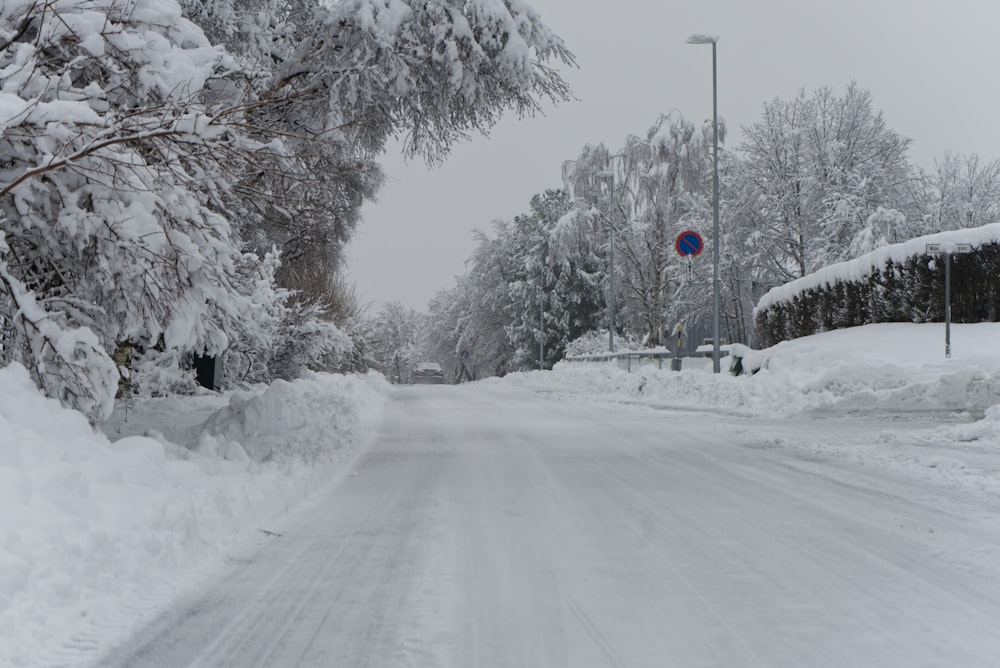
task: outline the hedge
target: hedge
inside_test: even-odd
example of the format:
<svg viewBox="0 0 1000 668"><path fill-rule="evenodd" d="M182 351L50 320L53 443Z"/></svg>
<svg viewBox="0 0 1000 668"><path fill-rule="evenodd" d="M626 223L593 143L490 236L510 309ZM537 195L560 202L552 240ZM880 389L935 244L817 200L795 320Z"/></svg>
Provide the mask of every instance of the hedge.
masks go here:
<svg viewBox="0 0 1000 668"><path fill-rule="evenodd" d="M773 300L755 310L755 323L762 346L767 347L782 341L830 330L883 322L906 322L923 323L944 321L944 262L942 258L918 254L902 259L889 259L871 269L865 276L855 280L840 278L803 289L789 299ZM1000 317L1000 241L981 244L970 253L951 255L951 319L956 323L997 322Z"/></svg>

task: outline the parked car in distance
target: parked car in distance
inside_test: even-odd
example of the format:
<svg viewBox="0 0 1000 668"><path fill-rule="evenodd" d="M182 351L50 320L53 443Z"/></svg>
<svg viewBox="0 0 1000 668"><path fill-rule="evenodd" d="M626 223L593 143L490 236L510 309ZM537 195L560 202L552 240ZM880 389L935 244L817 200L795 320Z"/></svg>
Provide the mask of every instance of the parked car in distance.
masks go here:
<svg viewBox="0 0 1000 668"><path fill-rule="evenodd" d="M415 384L440 384L444 383L444 372L440 364L431 362L421 362L416 365L412 374L412 382Z"/></svg>

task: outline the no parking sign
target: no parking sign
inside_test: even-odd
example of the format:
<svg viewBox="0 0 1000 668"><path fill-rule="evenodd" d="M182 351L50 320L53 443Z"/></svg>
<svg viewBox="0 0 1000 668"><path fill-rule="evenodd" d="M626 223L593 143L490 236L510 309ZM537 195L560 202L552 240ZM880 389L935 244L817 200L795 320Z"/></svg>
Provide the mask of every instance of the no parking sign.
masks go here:
<svg viewBox="0 0 1000 668"><path fill-rule="evenodd" d="M679 234L676 240L675 245L676 250L681 256L692 257L696 256L702 252L704 245L703 240L700 234L690 229Z"/></svg>

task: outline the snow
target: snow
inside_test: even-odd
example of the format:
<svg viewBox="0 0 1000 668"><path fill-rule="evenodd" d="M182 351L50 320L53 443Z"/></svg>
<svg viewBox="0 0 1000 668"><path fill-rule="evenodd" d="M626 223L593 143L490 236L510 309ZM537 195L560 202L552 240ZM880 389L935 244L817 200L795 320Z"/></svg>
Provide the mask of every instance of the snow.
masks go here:
<svg viewBox="0 0 1000 668"><path fill-rule="evenodd" d="M720 37L716 36L703 34L693 34L686 39L687 43L692 44L696 44L717 43Z"/></svg>
<svg viewBox="0 0 1000 668"><path fill-rule="evenodd" d="M958 244L968 244L975 247L1000 241L1000 222L979 227L944 232L918 237L905 242L882 247L849 261L829 265L811 274L771 289L758 302L755 311L759 311L779 302L791 300L800 293L811 289L832 286L839 282L846 283L863 281L876 269L883 267L889 261L899 264L911 257L926 255L927 244L944 244L946 248L954 248Z"/></svg>
<svg viewBox="0 0 1000 668"><path fill-rule="evenodd" d="M101 433L93 431L83 416L39 395L24 368L15 364L0 371L0 666L74 665L94 650L131 631L161 605L221 561L232 546L252 538L271 521L318 494L352 458L368 438L388 388L380 375L344 377L312 373L298 380L227 394L140 400L133 406L120 405Z"/></svg>
<svg viewBox="0 0 1000 668"><path fill-rule="evenodd" d="M76 101L54 100L49 102L39 102L30 107L30 111L27 116L27 122L43 125L51 122L58 123L90 124L98 127L103 124L103 119L91 107L89 103Z"/></svg>
<svg viewBox="0 0 1000 668"><path fill-rule="evenodd" d="M0 130L5 130L9 125L21 122L20 116L26 112L30 105L27 101L16 95L6 92L0 92Z"/></svg>
<svg viewBox="0 0 1000 668"><path fill-rule="evenodd" d="M1000 337L1000 323L952 324L952 358L945 359L944 324L885 323L832 331L783 342L767 350L753 350L741 345L728 346L752 375L711 374L710 358L684 358L681 373L658 368L654 359L629 373L610 363L561 362L551 374L513 374L502 381L564 389L580 393L612 395L688 408L715 408L750 416L794 415L806 411L827 411L843 413L878 410L888 414L923 412L966 414L969 419L983 417L987 409L1000 402L1000 350L995 343ZM732 359L723 358L724 370Z"/></svg>
<svg viewBox="0 0 1000 668"><path fill-rule="evenodd" d="M100 668L202 666L453 666L577 668L691 666L760 666L775 667L994 666L1000 647L995 621L1000 618L1000 528L997 489L977 489L959 479L996 480L995 453L965 453L965 444L925 445L919 457L904 458L903 445L930 437L939 427L935 420L732 416L714 409L678 410L669 405L625 406L633 397L587 396L535 372L536 386L507 380L449 386L396 388L376 437L329 496L288 521L280 537L268 541L111 653L101 659ZM900 455L890 469L832 452L863 454L862 447Z"/></svg>
<svg viewBox="0 0 1000 668"><path fill-rule="evenodd" d="M672 372L665 361L661 371L652 361L629 372L612 363L562 362L550 373L521 373L486 382L509 384L597 401L724 414L762 420L786 417L799 426L789 434L773 434L773 442L779 446L872 466L923 480L1000 495L1000 346L1000 323L952 324L952 358L944 358L944 324L885 323L832 331L788 341L758 352L737 344L731 347L749 373L737 376L725 372L732 358L723 358L723 374L712 374L710 358L684 358L681 372ZM845 440L808 420L816 417L835 420L866 419L876 425L867 439ZM921 435L898 433L900 419L930 425ZM858 438L852 430L848 439Z"/></svg>
<svg viewBox="0 0 1000 668"><path fill-rule="evenodd" d="M134 405L119 404L101 433L92 430L83 416L39 395L24 368L14 364L0 370L0 666L85 665L133 633L171 601L199 586L234 553L243 553L293 509L311 507L343 473L369 440L389 390L381 375L351 377L316 374L232 393L136 400ZM411 390L381 455L359 469L373 476L379 463L411 462L424 480L445 480L435 461L422 464L400 449L419 421L468 445L454 445L499 489L524 476L512 455L489 451L471 430L512 431L505 446L534 453L536 426L555 450L537 454L551 467L570 460L570 444L592 437L581 462L593 461L611 433L626 434L616 447L622 456L630 439L647 438L642 415L673 415L675 428L694 435L699 420L708 435L728 428L767 458L784 451L803 475L802 490L814 474L853 486L864 472L888 472L912 499L941 490L958 490L994 505L1000 494L1000 333L1000 324L952 325L952 358L945 360L942 324L879 324L803 337L759 352L733 345L749 375L712 374L710 358L686 358L680 373L648 365L628 373L614 364L561 362L553 371L515 374L458 388L432 387L441 413L428 413ZM316 507L306 524L333 513L360 533L351 540L379 540L390 507L406 514L406 499L397 488L392 505L356 520L356 513L379 501L345 486L353 504L337 510ZM764 479L777 473L751 450L732 451L713 439L712 455ZM967 537L953 547L926 544L976 572L997 565L995 552L973 551L969 566L960 550L977 546ZM469 494L503 526L532 513L526 498L511 516L469 481ZM465 515L462 504L429 517L415 507L413 518L433 537ZM420 548L444 574L460 567L444 550L449 541L470 550L470 539L448 534L444 546ZM553 514L550 527L590 550L594 545L575 528L559 524ZM470 591L437 591L428 604L443 610ZM484 527L476 556L485 559L497 549ZM549 414L551 401L573 408L574 422ZM849 599L820 582L832 605L849 609ZM594 611L614 632L629 633L614 624L612 609ZM552 475L589 477L584 463ZM343 546L342 554L365 563L364 548ZM459 475L463 458L447 458L447 470ZM438 498L399 478L420 499ZM608 405L628 411L610 425ZM532 486L524 492L544 500L550 492ZM505 578L515 585L518 569L508 562ZM589 568L582 562L566 566L582 577ZM629 454L629 462L653 446L655 439ZM428 448L453 447L428 436ZM593 415L606 416L593 425L578 423ZM710 596L732 595L707 584ZM517 419L506 413L518 396ZM541 568L525 562L523 568L543 575ZM529 587L516 595L534 601ZM402 604L403 591L386 595ZM677 449L686 466L696 461ZM359 615L352 608L339 623ZM941 512L957 512L957 500ZM403 607L388 617L409 615ZM830 512L851 514L845 505ZM764 552L747 555L755 564ZM756 540L745 531L739 540Z"/></svg>

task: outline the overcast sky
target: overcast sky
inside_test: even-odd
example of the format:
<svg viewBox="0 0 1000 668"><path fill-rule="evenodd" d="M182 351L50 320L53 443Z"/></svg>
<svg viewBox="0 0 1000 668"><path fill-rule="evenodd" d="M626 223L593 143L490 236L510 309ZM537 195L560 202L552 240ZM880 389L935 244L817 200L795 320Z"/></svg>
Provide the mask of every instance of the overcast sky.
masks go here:
<svg viewBox="0 0 1000 668"><path fill-rule="evenodd" d="M489 230L492 219L509 219L527 210L531 196L546 189L560 187L561 162L575 158L585 144L603 142L613 149L621 146L628 134L644 134L659 114L675 109L694 122L712 117L711 46L684 43L691 33L718 34L718 79L719 113L730 129L728 148L735 149L742 138L738 127L759 120L763 102L830 85L839 95L852 79L869 89L891 128L912 139L911 158L928 169L947 150L1000 158L1000 1L984 0L528 0L575 54L580 68L563 71L579 101L546 107L544 116L522 119L508 117L487 137L477 137L455 148L444 166L430 169L419 161L403 162L395 145L383 159L388 181L377 203L364 206L364 218L349 248L349 278L364 303L398 300L421 311L437 291L452 286L473 248L473 229Z"/></svg>

